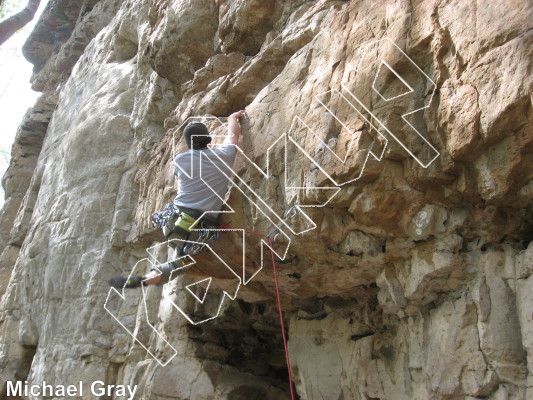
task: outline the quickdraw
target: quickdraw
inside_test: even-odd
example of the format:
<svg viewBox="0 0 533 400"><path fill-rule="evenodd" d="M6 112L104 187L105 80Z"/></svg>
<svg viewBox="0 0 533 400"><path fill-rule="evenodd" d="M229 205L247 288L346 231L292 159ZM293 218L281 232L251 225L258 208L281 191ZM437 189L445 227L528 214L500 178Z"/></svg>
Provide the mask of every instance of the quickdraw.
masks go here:
<svg viewBox="0 0 533 400"><path fill-rule="evenodd" d="M283 218L281 219L284 221L289 220L293 218L300 213L300 212L299 208L295 205L289 208L284 214ZM279 232L281 228L284 224L284 222L283 222L279 224L265 236L270 239L274 242L279 234Z"/></svg>

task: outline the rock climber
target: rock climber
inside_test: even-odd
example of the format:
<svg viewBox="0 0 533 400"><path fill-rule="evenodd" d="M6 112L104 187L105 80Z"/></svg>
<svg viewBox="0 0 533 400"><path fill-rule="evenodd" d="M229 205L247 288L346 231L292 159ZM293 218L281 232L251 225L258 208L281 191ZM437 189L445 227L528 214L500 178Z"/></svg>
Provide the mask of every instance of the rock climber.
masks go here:
<svg viewBox="0 0 533 400"><path fill-rule="evenodd" d="M236 155L236 147L238 143L241 131L239 121L245 114L244 109L229 115L227 130L223 144L215 148L207 147L211 140L207 127L202 122L191 122L184 129L183 134L189 150L177 155L174 160L174 174L177 178L178 184L178 192L173 203L168 205L172 209L176 210L176 217L165 220L166 225L160 226L169 240L174 239L193 241L197 238L200 230L187 230L182 228L181 220L189 221L189 225L200 226L197 222L201 217L202 227L216 227L217 223L216 218L204 212L217 212L221 210L229 185L229 178L222 172L232 168ZM179 258L186 243L178 240L169 242L175 246L172 252L171 261L156 266L146 275L115 276L109 280L110 286L117 288L136 288L146 285L162 284L168 282L171 272L182 266Z"/></svg>

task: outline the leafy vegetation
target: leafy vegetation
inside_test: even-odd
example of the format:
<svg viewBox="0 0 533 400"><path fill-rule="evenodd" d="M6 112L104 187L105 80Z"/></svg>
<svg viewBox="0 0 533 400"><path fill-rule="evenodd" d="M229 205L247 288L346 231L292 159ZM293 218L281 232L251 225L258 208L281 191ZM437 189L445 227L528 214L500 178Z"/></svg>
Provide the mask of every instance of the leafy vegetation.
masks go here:
<svg viewBox="0 0 533 400"><path fill-rule="evenodd" d="M3 19L10 16L16 12L23 8L24 5L23 0L0 0L0 20L4 20Z"/></svg>
<svg viewBox="0 0 533 400"><path fill-rule="evenodd" d="M0 147L0 179L2 178L7 169L9 165L10 159L10 150L6 148L2 147ZM0 210L3 206L4 204L4 188L3 188L0 183Z"/></svg>

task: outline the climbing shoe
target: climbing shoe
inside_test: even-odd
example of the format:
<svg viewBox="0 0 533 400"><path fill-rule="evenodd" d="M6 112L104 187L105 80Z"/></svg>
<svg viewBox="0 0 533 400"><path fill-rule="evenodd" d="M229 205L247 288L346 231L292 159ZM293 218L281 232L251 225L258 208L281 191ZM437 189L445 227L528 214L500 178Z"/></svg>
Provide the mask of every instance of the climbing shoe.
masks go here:
<svg viewBox="0 0 533 400"><path fill-rule="evenodd" d="M141 287L144 283L143 282L143 276L139 275L132 275L127 278L122 276L116 276L111 278L108 282L110 286L117 289L126 288L137 288Z"/></svg>

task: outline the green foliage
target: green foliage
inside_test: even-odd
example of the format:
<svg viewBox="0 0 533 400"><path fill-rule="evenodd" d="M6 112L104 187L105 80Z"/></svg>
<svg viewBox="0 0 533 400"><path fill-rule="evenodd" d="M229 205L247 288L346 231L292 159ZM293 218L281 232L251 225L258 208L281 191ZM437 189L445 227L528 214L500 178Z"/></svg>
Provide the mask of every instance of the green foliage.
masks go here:
<svg viewBox="0 0 533 400"><path fill-rule="evenodd" d="M10 159L10 151L4 147L0 147L0 180L1 180L9 165ZM0 211L3 207L4 203L4 198L5 194L4 192L4 188L0 185Z"/></svg>
<svg viewBox="0 0 533 400"><path fill-rule="evenodd" d="M1 147L0 148L0 168L8 165L10 160L10 153L9 149L8 149Z"/></svg>
<svg viewBox="0 0 533 400"><path fill-rule="evenodd" d="M23 0L0 0L0 21L5 19L5 18L9 17L19 11L23 8L25 4L24 4Z"/></svg>
<svg viewBox="0 0 533 400"><path fill-rule="evenodd" d="M6 171L9 166L11 156L10 151L2 147L0 149L0 179L1 181L2 177Z"/></svg>

